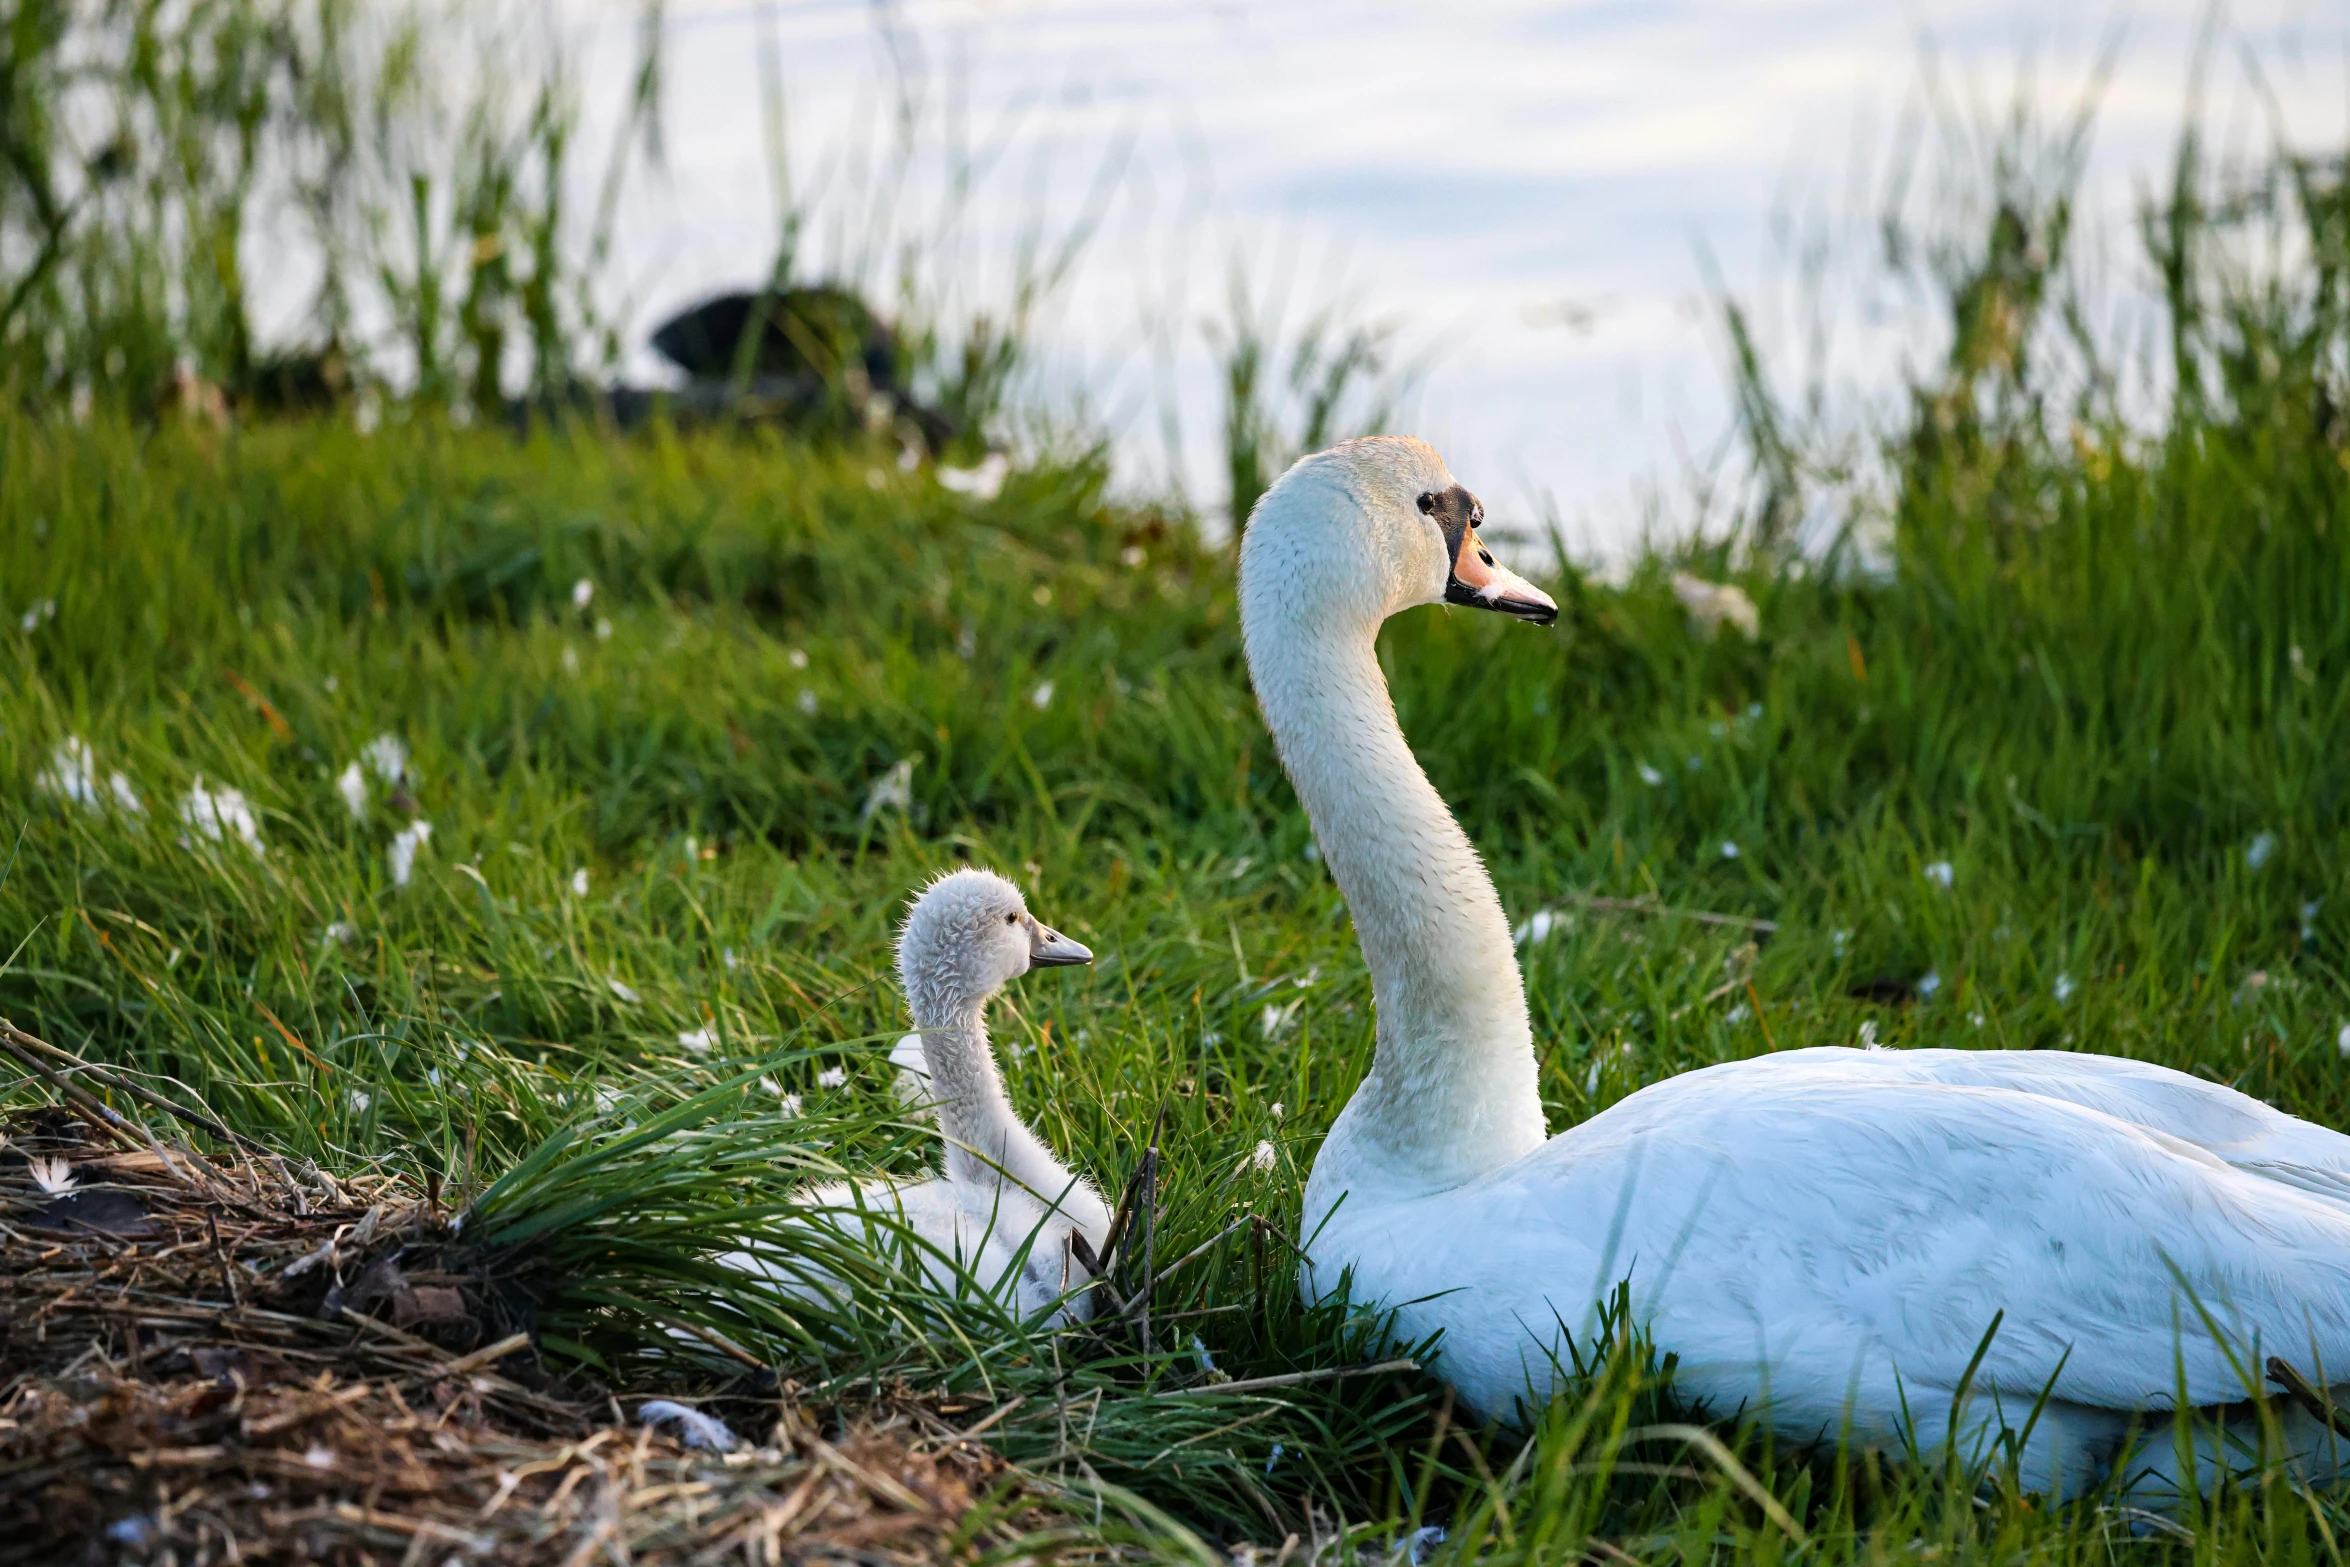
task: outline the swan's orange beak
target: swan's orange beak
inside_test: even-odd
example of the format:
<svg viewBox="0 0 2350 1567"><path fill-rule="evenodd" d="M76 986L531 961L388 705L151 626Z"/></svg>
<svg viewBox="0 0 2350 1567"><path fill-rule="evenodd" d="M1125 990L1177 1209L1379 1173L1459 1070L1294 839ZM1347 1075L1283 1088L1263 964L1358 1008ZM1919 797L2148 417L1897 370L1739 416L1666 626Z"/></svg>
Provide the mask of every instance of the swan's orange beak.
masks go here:
<svg viewBox="0 0 2350 1567"><path fill-rule="evenodd" d="M1558 606L1546 593L1496 560L1472 528L1465 528L1452 563L1444 597L1447 603L1493 610L1542 625L1552 624L1558 617Z"/></svg>
<svg viewBox="0 0 2350 1567"><path fill-rule="evenodd" d="M1456 483L1443 490L1426 492L1417 499L1420 512L1437 522L1449 557L1444 602L1491 610L1546 626L1558 617L1557 603L1532 583L1498 563L1475 531L1484 518L1482 508L1475 496Z"/></svg>

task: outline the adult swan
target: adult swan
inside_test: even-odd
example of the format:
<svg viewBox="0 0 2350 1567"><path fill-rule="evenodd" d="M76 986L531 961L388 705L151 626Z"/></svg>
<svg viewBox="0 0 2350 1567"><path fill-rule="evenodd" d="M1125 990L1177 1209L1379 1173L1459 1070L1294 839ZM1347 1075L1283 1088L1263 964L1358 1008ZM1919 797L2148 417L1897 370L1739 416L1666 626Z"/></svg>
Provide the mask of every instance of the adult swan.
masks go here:
<svg viewBox="0 0 2350 1567"><path fill-rule="evenodd" d="M1407 748L1374 653L1386 617L1440 600L1549 624L1554 602L1495 561L1476 537L1480 506L1423 442L1378 437L1304 458L1262 498L1240 548L1240 591L1248 664L1262 708L1329 868L1349 904L1377 1000L1375 1064L1327 1135L1305 1190L1303 1290L1393 1308L1403 1338L1442 1332L1436 1367L1473 1409L1503 1419L1548 1388L1559 1334L1588 1331L1597 1301L1628 1280L1636 1316L1679 1363L1676 1387L1717 1413L1756 1412L1786 1439L1932 1448L1953 1428L1972 1444L2012 1430L2026 1487L2062 1496L2102 1479L2138 1428L2125 1481L2149 1500L2177 1491L2181 1461L2167 1421L2181 1391L2194 1407L2196 1485L2249 1456L2270 1429L2310 1479L2332 1475L2334 1438L2301 1401L2255 1399L2268 1356L2319 1382L2350 1380L2350 1139L2183 1074L2111 1057L2035 1052L1804 1050L1697 1070L1650 1087L1547 1141L1524 993L1502 907L1477 854Z"/></svg>

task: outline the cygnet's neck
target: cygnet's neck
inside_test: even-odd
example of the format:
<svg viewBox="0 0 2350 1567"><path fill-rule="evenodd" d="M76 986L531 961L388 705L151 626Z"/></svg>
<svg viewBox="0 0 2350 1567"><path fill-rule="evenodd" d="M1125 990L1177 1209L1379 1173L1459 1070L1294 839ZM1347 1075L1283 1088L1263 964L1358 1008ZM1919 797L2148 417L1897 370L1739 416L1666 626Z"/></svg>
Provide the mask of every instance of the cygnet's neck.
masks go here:
<svg viewBox="0 0 2350 1567"><path fill-rule="evenodd" d="M1447 1189L1534 1151L1546 1137L1524 991L1505 914L1477 853L1413 756L1402 734L1375 650L1378 620L1349 625L1343 617L1293 616L1270 604L1247 623L1251 676L1284 764L1309 817L1322 855L1347 902L1373 981L1377 1028L1374 1067L1340 1117L1317 1163L1308 1209L1333 1201L1344 1186L1380 1186L1398 1194Z"/></svg>
<svg viewBox="0 0 2350 1567"><path fill-rule="evenodd" d="M930 996L913 1010L930 1076L929 1088L944 1140L944 1169L950 1184L991 1194L1008 1179L1013 1190L1023 1189L1045 1205L1060 1205L1073 1219L1085 1216L1069 1199L1077 1188L1073 1175L1019 1118L1011 1103L989 1040L984 1013L988 998L946 994Z"/></svg>

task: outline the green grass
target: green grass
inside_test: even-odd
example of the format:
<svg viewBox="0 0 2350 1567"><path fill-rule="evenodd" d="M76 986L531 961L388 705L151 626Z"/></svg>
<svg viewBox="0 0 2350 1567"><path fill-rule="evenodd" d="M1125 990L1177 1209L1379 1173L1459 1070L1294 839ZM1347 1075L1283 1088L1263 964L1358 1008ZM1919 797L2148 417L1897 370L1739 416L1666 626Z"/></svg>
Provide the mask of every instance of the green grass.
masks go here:
<svg viewBox="0 0 2350 1567"><path fill-rule="evenodd" d="M959 859L1003 868L1101 961L1020 981L999 1014L1014 1098L1050 1140L1116 1191L1166 1108L1164 1259L1253 1208L1289 1228L1318 1138L1369 1062L1371 997L1340 899L1318 865L1245 686L1228 561L1174 519L1109 502L1098 466L1045 467L979 504L866 455L714 438L621 444L329 422L215 433L7 415L0 422L0 783L12 803L0 1009L61 1045L175 1079L243 1131L301 1158L442 1178L541 1301L547 1347L628 1388L712 1374L681 1362L663 1320L695 1320L772 1354L817 1402L897 1383L1020 1405L989 1438L1038 1471L1124 1490L1157 1548L1359 1524L1373 1541L1439 1519L1498 1559L1578 1560L1599 1540L1638 1559L2338 1560L2342 1499L2256 1489L2145 1539L2093 1505L2050 1511L1981 1476L1779 1454L1725 1426L1738 1467L1644 1428L1675 1417L1662 1361L1627 1327L1526 1441L1453 1429L1436 1383L1371 1377L1230 1399L1152 1397L1206 1354L1235 1377L1351 1365L1377 1352L1375 1324L1298 1306L1281 1251L1236 1240L1169 1286L1154 1354L1120 1333L1052 1338L866 1270L853 1315L787 1310L712 1268L706 1253L770 1231L807 1175L912 1165L920 1136L895 1120L884 1053L903 1021L888 971L891 925L910 888ZM1663 1076L1769 1049L1844 1042L2101 1049L2182 1066L2334 1125L2350 1123L2343 858L2350 770L2350 467L2328 426L2238 414L2159 441L1952 443L1905 468L1888 575L1744 569L1763 635L1697 636L1653 559L1613 586L1555 569L1567 615L1556 633L1429 609L1394 622L1382 647L1406 731L1489 859L1516 919L1586 891L1768 917L1782 930L1762 951L1695 922L1568 913L1525 956L1554 1131ZM143 812L69 803L39 781L70 735L136 790ZM266 853L188 833L177 810L197 779L250 799ZM380 734L410 748L412 810L371 775L368 819L353 821L335 779ZM1932 994L1901 1008L1853 999L1854 985L1934 976ZM434 824L404 888L386 851L411 814ZM874 782L910 760L913 810L863 810ZM1765 1486L1807 1534L1796 1546L1752 1495Z"/></svg>

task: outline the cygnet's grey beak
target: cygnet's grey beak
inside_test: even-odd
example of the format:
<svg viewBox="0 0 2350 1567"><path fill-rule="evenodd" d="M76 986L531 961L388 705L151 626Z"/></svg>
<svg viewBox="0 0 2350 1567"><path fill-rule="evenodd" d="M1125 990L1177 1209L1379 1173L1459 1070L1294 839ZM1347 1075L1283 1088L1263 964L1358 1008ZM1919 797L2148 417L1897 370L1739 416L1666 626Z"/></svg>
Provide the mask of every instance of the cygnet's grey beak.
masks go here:
<svg viewBox="0 0 2350 1567"><path fill-rule="evenodd" d="M1093 953L1085 946L1032 919L1031 924L1031 967L1068 966L1086 964L1092 961Z"/></svg>

